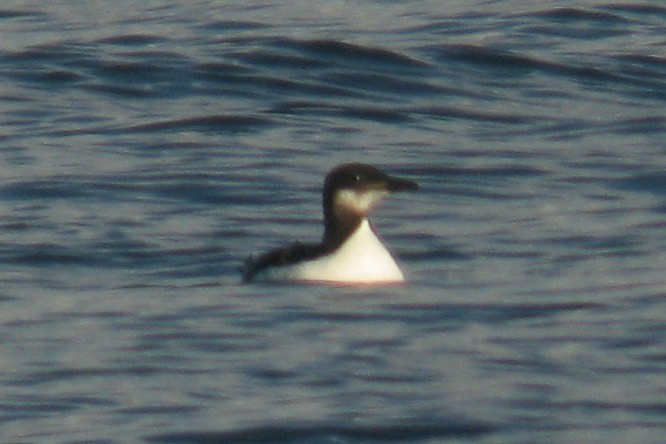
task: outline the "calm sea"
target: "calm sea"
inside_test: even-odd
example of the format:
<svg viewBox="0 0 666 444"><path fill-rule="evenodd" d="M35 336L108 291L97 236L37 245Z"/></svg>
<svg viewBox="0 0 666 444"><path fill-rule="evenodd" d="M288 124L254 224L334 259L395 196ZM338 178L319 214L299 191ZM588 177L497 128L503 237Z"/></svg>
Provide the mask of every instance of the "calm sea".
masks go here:
<svg viewBox="0 0 666 444"><path fill-rule="evenodd" d="M666 435L666 7L662 1L293 1L8 1L0 4L0 441L8 443L429 443L454 442L660 443ZM409 281L405 286L361 289L295 285L241 285L238 269L246 256L296 240L315 241L321 236L321 188L324 175L337 163L367 162L420 183L419 193L395 196L375 212L373 222L400 261Z"/></svg>

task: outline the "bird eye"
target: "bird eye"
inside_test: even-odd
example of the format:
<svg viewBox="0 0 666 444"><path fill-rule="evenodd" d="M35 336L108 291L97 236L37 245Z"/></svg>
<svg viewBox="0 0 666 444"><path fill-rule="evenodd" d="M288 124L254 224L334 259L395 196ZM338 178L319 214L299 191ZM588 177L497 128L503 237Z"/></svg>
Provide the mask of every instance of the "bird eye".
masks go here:
<svg viewBox="0 0 666 444"><path fill-rule="evenodd" d="M354 180L355 178L356 183L357 182L361 180L361 178L360 174L356 174Z"/></svg>

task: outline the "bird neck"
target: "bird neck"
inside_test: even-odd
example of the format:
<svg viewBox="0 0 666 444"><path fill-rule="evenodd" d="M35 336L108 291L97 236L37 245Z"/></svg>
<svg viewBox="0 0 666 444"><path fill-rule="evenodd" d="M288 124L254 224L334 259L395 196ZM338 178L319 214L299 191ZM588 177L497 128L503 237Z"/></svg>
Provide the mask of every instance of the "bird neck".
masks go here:
<svg viewBox="0 0 666 444"><path fill-rule="evenodd" d="M326 249L335 250L354 232L366 217L363 215L348 211L336 210L328 206L324 213L325 225L323 244Z"/></svg>

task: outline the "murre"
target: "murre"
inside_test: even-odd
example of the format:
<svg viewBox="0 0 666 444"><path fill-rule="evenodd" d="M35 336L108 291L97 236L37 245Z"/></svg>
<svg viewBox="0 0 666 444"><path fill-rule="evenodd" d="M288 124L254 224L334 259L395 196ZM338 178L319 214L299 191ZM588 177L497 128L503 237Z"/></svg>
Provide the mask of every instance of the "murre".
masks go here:
<svg viewBox="0 0 666 444"><path fill-rule="evenodd" d="M394 259L375 233L368 219L369 211L391 192L417 190L419 186L413 181L389 176L376 168L367 164L351 163L338 166L329 172L325 180L323 192L324 234L320 244L296 244L271 251L256 258L249 257L243 268L243 282L259 280L283 280L314 283L349 284L387 284L404 282L404 276Z"/></svg>

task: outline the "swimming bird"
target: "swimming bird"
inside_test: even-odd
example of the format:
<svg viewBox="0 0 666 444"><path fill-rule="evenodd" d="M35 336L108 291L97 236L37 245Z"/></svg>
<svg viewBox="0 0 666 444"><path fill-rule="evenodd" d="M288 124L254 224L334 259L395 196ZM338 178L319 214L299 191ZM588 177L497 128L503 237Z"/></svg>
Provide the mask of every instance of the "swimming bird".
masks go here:
<svg viewBox="0 0 666 444"><path fill-rule="evenodd" d="M249 282L262 278L270 280L283 280L313 283L366 284L387 284L404 282L404 276L391 254L385 247L376 234L368 219L369 212L389 193L419 189L414 181L391 176L368 164L350 163L337 166L326 176L323 189L324 234L320 244L305 244L297 243L268 252L256 258L249 257L243 268L243 282Z"/></svg>

